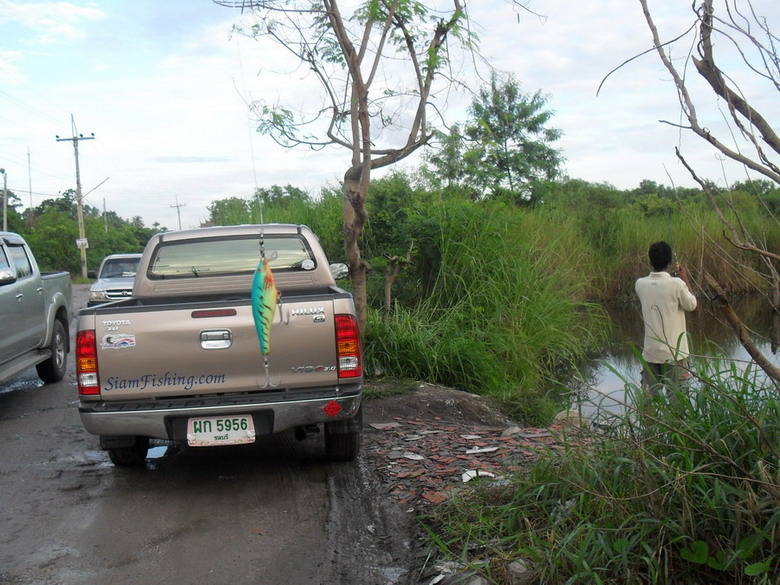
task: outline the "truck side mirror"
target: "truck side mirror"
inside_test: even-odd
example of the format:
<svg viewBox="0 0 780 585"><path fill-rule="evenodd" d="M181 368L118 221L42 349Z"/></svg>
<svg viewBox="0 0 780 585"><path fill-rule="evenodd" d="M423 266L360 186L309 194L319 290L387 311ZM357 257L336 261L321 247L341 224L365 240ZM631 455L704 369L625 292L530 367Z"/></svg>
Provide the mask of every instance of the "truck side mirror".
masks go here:
<svg viewBox="0 0 780 585"><path fill-rule="evenodd" d="M87 274L88 278L93 279L97 279L97 275L96 271L92 270L89 270Z"/></svg>
<svg viewBox="0 0 780 585"><path fill-rule="evenodd" d="M329 265L330 271L332 275L335 280L339 280L347 278L350 276L349 269L348 265L344 263L333 263Z"/></svg>
<svg viewBox="0 0 780 585"><path fill-rule="evenodd" d="M10 284L15 282L17 279L16 270L12 268L0 268L0 285Z"/></svg>

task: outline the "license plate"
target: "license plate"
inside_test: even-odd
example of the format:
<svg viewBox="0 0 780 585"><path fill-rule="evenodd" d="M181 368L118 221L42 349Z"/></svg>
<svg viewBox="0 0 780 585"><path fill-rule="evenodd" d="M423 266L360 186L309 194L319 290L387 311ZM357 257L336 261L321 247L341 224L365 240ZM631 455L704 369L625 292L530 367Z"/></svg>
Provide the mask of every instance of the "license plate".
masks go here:
<svg viewBox="0 0 780 585"><path fill-rule="evenodd" d="M188 445L196 447L210 446L233 445L251 443L255 442L255 430L252 417L247 415L240 415L228 417L210 417L192 418L188 419L187 435Z"/></svg>

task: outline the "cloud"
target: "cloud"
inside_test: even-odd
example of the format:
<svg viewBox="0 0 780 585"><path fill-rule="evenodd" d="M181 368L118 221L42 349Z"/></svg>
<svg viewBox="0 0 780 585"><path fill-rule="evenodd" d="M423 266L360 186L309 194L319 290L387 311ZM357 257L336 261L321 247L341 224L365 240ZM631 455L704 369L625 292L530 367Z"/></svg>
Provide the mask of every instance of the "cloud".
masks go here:
<svg viewBox="0 0 780 585"><path fill-rule="evenodd" d="M23 54L19 51L0 51L0 86L15 85L21 84L25 79L21 69L17 63L22 60Z"/></svg>
<svg viewBox="0 0 780 585"><path fill-rule="evenodd" d="M202 164L215 163L234 162L238 160L238 157L232 156L215 157L193 156L161 156L148 159L151 162L157 162L165 164L176 163L185 163Z"/></svg>
<svg viewBox="0 0 780 585"><path fill-rule="evenodd" d="M86 37L83 28L84 23L100 20L106 18L106 13L98 8L80 5L68 2L29 2L19 3L8 0L0 0L0 24L8 23L29 29L32 34L23 44L36 47L42 45L55 44L80 39Z"/></svg>

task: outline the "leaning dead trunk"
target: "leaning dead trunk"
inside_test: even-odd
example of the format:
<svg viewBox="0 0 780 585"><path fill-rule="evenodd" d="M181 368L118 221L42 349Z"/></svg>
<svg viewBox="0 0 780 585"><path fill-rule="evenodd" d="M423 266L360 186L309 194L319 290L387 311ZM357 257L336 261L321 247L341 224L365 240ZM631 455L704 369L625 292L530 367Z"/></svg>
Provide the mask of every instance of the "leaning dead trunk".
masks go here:
<svg viewBox="0 0 780 585"><path fill-rule="evenodd" d="M722 313L738 337L743 346L757 364L766 374L769 377L775 381L780 381L780 368L772 364L763 354L756 345L739 317L732 308L725 292L710 274L705 272L704 275L705 280L715 293L712 302Z"/></svg>
<svg viewBox="0 0 780 585"><path fill-rule="evenodd" d="M772 291L771 295L772 301L772 324L771 352L776 353L780 344L780 279L774 278L772 282Z"/></svg>

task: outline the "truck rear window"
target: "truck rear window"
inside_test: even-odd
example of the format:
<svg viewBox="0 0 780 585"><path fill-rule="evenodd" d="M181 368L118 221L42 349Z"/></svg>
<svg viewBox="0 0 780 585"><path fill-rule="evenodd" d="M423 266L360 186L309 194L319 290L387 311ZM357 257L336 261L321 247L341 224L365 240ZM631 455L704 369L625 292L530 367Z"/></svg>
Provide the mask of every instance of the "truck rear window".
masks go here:
<svg viewBox="0 0 780 585"><path fill-rule="evenodd" d="M257 236L243 239L232 238L220 239L187 240L164 242L156 249L150 262L147 275L151 279L165 279L235 275L252 273L256 269L261 257L260 245ZM272 271L308 271L316 268L316 262L304 239L296 236L268 236L264 238L265 257L269 260Z"/></svg>

